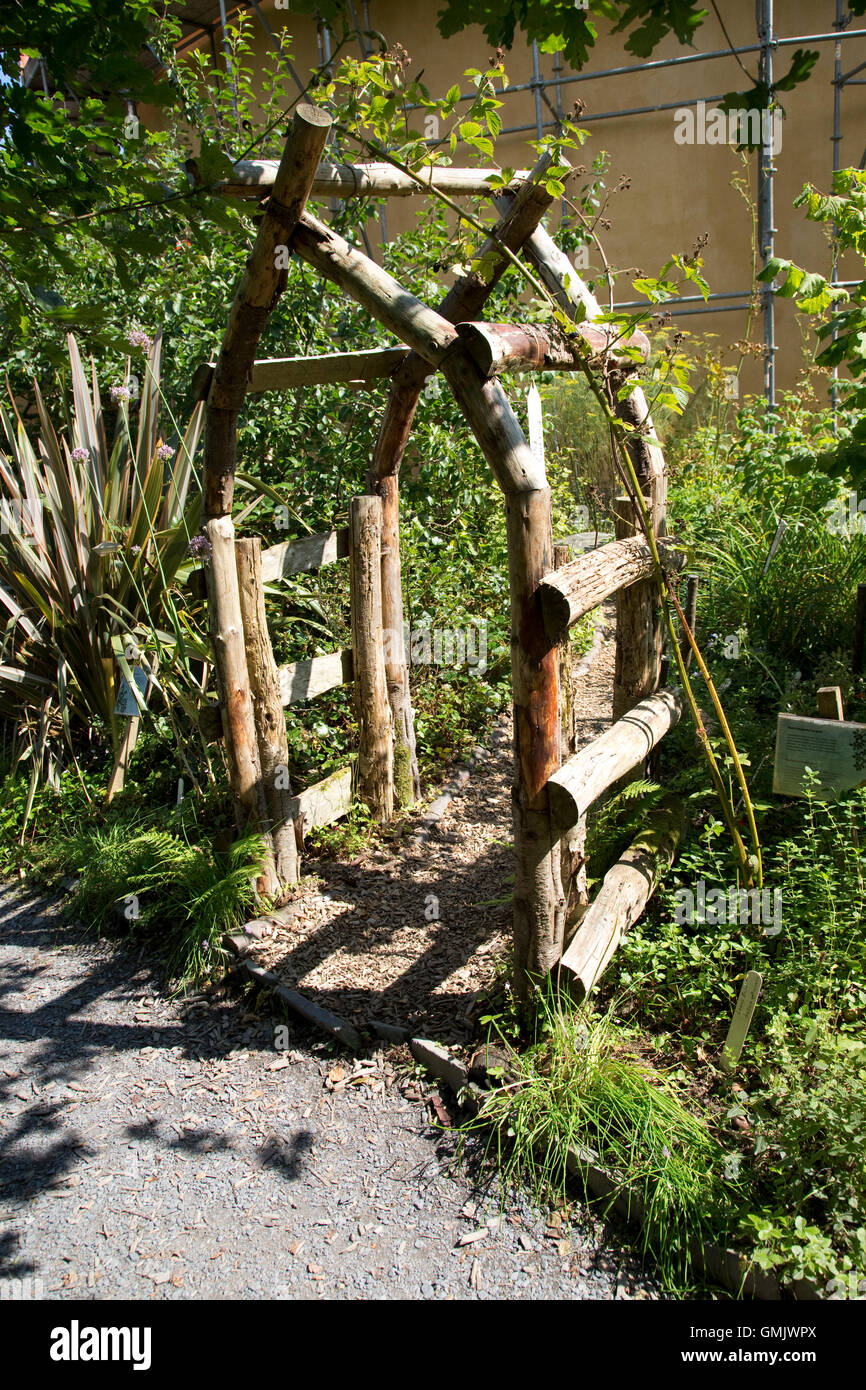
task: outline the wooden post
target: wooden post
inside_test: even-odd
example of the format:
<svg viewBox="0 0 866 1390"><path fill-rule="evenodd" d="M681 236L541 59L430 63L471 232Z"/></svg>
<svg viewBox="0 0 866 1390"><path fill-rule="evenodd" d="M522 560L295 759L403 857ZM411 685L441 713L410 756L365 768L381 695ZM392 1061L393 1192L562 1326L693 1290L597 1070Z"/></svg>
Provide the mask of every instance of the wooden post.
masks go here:
<svg viewBox="0 0 866 1390"><path fill-rule="evenodd" d="M389 637L386 652L386 675L395 737L395 794L398 805L408 805L420 795L420 788L408 667L404 645L404 623L399 536L399 471L420 397L431 370L428 361L412 351L395 374L368 477L368 490L381 496L383 509L382 552L382 586L383 626ZM538 181L551 165L551 155L544 154L513 197L507 197L502 215L478 254L479 270L460 277L441 303L438 313L451 324L478 314L509 263L501 247L516 251L536 226L553 199Z"/></svg>
<svg viewBox="0 0 866 1390"><path fill-rule="evenodd" d="M563 892L566 903L565 939L573 922L577 921L588 904L588 895L585 852L586 842L586 819L582 816L577 825L563 836L561 843L561 868ZM575 706L576 693L569 630L567 624L559 646L559 667L561 726L561 756L567 758L577 751L577 724ZM567 545L555 545L554 550L554 569L559 572L571 563L571 551Z"/></svg>
<svg viewBox="0 0 866 1390"><path fill-rule="evenodd" d="M844 718L844 708L841 688L838 686L820 687L817 693L817 708L819 717L841 722Z"/></svg>
<svg viewBox="0 0 866 1390"><path fill-rule="evenodd" d="M251 255L233 301L209 391L205 414L203 499L205 523L203 528L212 548L212 562L206 567L209 617L217 682L221 700L230 782L238 800L241 820L260 828L268 819L244 643L231 516L237 447L237 418L245 396L259 338L285 278L285 264L278 252L288 253L289 239L302 212L331 124L331 117L314 107L303 105L295 110L290 133ZM262 890L272 897L278 890L278 880L272 859L262 882Z"/></svg>
<svg viewBox="0 0 866 1390"><path fill-rule="evenodd" d="M858 675L863 672L864 660L864 650L866 650L866 583L858 583L852 668L853 674Z"/></svg>
<svg viewBox="0 0 866 1390"><path fill-rule="evenodd" d="M505 495L511 608L511 639L515 766L513 797L515 867L514 912L514 988L519 999L526 1000L532 982L545 978L561 957L564 935L565 910L558 835L553 833L546 784L560 763L559 658L557 646L546 636L538 595L540 581L553 565L551 497L544 470L531 451L498 380L482 380L474 362L456 354L444 362L444 372Z"/></svg>
<svg viewBox="0 0 866 1390"><path fill-rule="evenodd" d="M288 774L288 749L279 678L268 631L262 575L261 542L259 538L244 538L236 541L235 548L240 605L243 623L246 657L269 828L273 844L276 875L281 892L298 882L299 869L295 830L291 815L291 789Z"/></svg>
<svg viewBox="0 0 866 1390"><path fill-rule="evenodd" d="M613 700L613 721L618 720L636 704L658 687L663 643L657 586L654 578L649 578L618 591L616 597L616 661ZM619 495L614 502L615 539L622 541L634 536L637 528L629 497Z"/></svg>
<svg viewBox="0 0 866 1390"><path fill-rule="evenodd" d="M381 550L382 508L378 497L367 495L351 499L349 511L350 535L351 605L355 701L359 728L358 792L378 822L384 823L392 818L394 806L394 779L391 717L385 673L382 621Z"/></svg>
<svg viewBox="0 0 866 1390"><path fill-rule="evenodd" d="M246 656L235 553L234 525L230 516L212 518L203 528L211 547L210 561L207 566L209 599L208 614L230 782L237 801L241 826L264 827L267 822L267 811ZM277 895L279 886L271 853L258 889L269 897Z"/></svg>
<svg viewBox="0 0 866 1390"><path fill-rule="evenodd" d="M699 576L695 574L687 575L687 584L686 601L684 607L684 615L690 631L695 634L697 608L697 598L699 582ZM684 633L679 644L684 664L687 670L690 666L693 655L691 647Z"/></svg>
<svg viewBox="0 0 866 1390"><path fill-rule="evenodd" d="M328 113L303 103L294 113L291 129L252 252L232 304L208 396L204 440L204 504L206 517L230 514L232 504L237 441L237 416L244 402L259 339L285 279L286 261L292 236L302 212L332 123Z"/></svg>

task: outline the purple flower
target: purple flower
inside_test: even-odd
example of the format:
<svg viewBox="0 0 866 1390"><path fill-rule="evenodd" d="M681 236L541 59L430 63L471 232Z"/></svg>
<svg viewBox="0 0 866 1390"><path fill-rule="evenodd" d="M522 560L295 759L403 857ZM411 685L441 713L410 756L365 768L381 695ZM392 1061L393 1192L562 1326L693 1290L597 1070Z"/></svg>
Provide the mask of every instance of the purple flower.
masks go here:
<svg viewBox="0 0 866 1390"><path fill-rule="evenodd" d="M130 390L128 386L124 385L115 385L110 388L110 393L111 401L115 404L128 403L130 399Z"/></svg>
<svg viewBox="0 0 866 1390"><path fill-rule="evenodd" d="M133 545L130 550L130 552L134 557L141 553L141 546L137 545Z"/></svg>
<svg viewBox="0 0 866 1390"><path fill-rule="evenodd" d="M145 331L137 327L130 331L128 335L128 341L131 347L142 349L145 353L150 352L153 345L152 340Z"/></svg>
<svg viewBox="0 0 866 1390"><path fill-rule="evenodd" d="M188 547L189 553L196 558L202 559L205 563L209 560L212 553L212 548L209 540L204 534L200 534L193 537L190 541Z"/></svg>
<svg viewBox="0 0 866 1390"><path fill-rule="evenodd" d="M175 452L174 448L164 442L157 447L157 457L162 461L166 461L172 458Z"/></svg>
<svg viewBox="0 0 866 1390"><path fill-rule="evenodd" d="M71 457L74 462L79 463L85 463L89 461L90 455L89 450L81 446L77 446L71 450Z"/></svg>
<svg viewBox="0 0 866 1390"><path fill-rule="evenodd" d="M207 952L210 950L210 943L205 939L203 939L201 944L204 951Z"/></svg>

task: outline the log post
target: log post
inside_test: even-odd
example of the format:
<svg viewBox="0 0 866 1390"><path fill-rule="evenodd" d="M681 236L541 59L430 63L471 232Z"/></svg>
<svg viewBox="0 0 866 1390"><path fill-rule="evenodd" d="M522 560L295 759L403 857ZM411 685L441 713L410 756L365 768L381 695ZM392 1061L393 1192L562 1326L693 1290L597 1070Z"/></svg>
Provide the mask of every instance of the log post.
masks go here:
<svg viewBox="0 0 866 1390"><path fill-rule="evenodd" d="M421 789L417 760L408 668L404 640L404 615L399 538L399 471L418 403L431 370L428 362L412 351L395 374L375 449L367 485L370 492L380 495L383 507L382 570L383 629L389 634L386 652L386 674L395 738L395 797L402 807L419 797ZM459 278L439 306L439 314L451 324L478 314L509 263L501 247L516 251L537 225L553 198L538 181L550 166L551 156L544 153L515 195L503 199L503 213L478 254L479 269Z"/></svg>
<svg viewBox="0 0 866 1390"><path fill-rule="evenodd" d="M382 623L381 550L382 509L380 500L371 494L351 499L349 511L350 537L351 609L355 703L359 728L358 793L378 822L384 823L392 819L394 806L394 777L391 717L386 680Z"/></svg>
<svg viewBox="0 0 866 1390"><path fill-rule="evenodd" d="M204 531L212 547L212 562L206 567L209 617L215 659L214 664L223 712L229 778L244 820L256 827L266 824L267 811L244 642L231 517L237 449L237 418L245 397L259 338L284 281L286 263L280 252L288 253L289 238L301 216L331 124L331 117L316 108L302 104L295 112L290 133L251 255L234 298L208 395L205 413L203 499ZM263 890L271 897L278 887L277 874L271 861Z"/></svg>
<svg viewBox="0 0 866 1390"><path fill-rule="evenodd" d="M561 841L561 867L563 891L566 902L566 920L564 930L566 938L571 924L577 921L588 903L585 850L586 844L586 821L584 815L575 827L564 835ZM568 625L560 639L559 655L560 706L561 712L561 756L565 760L577 751L576 687ZM554 570L560 571L571 563L571 551L567 545L555 545L554 550Z"/></svg>
<svg viewBox="0 0 866 1390"><path fill-rule="evenodd" d="M276 875L281 893L298 882L299 870L295 830L291 815L291 790L288 773L288 749L279 678L268 631L262 574L261 541L257 537L236 540L235 548L240 605L243 623L246 655L268 824L273 844Z"/></svg>
<svg viewBox="0 0 866 1390"><path fill-rule="evenodd" d="M694 636L696 627L697 607L697 601L699 578L698 574L689 574L687 580L686 601L684 607L684 615L690 631ZM688 671L691 664L693 654L691 646L683 632L680 643L680 649L684 665Z"/></svg>
<svg viewBox="0 0 866 1390"><path fill-rule="evenodd" d="M207 567L209 599L208 616L222 718L230 783L236 799L241 826L264 827L268 820L247 663L235 557L234 525L230 516L214 517L204 525L204 532L212 549ZM272 898L280 890L271 854L257 889Z"/></svg>
<svg viewBox="0 0 866 1390"><path fill-rule="evenodd" d="M546 635L537 591L541 580L553 565L551 495L543 469L529 447L500 384L495 379L483 381L474 362L454 355L444 363L444 373L505 495L511 611L511 640L515 767L513 798L515 869L514 910L514 985L517 998L526 1001L532 982L546 978L561 956L564 937L565 909L558 836L552 829L547 784L560 763L559 650Z"/></svg>
<svg viewBox="0 0 866 1390"><path fill-rule="evenodd" d="M663 642L661 618L656 582L654 576L619 590L616 595L616 660L613 696L613 721L619 719L646 696L658 689ZM623 541L635 536L638 526L629 497L621 496L614 499L614 520L616 541Z"/></svg>

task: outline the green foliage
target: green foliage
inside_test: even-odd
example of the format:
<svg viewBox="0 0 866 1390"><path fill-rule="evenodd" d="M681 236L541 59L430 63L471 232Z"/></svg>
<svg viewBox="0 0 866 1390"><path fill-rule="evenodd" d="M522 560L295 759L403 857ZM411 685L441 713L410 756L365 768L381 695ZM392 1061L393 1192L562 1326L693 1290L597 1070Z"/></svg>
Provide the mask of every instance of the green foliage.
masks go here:
<svg viewBox="0 0 866 1390"><path fill-rule="evenodd" d="M112 444L94 368L88 385L74 337L69 338L71 397L63 426L54 427L38 387L34 388L40 427L35 448L13 400L11 415L0 408L5 447L0 450L0 603L8 616L0 640L0 715L21 724L21 757L30 758L32 790L42 775L56 783L61 742L74 757L74 737L87 727L117 740L115 666L132 682L131 667L147 649L162 660L162 686L187 670L190 655L204 656L205 642L170 595L180 568L189 563L188 544L198 528L200 502L197 490L190 494L202 409L198 407L183 435L172 431L175 445L168 444L159 428L160 341L150 346L144 366L136 427L131 421L129 364L125 382L114 388L118 403Z"/></svg>
<svg viewBox="0 0 866 1390"><path fill-rule="evenodd" d="M750 1178L766 1196L763 1214L747 1216L743 1228L756 1240L756 1259L765 1268L776 1268L789 1277L827 1281L844 1296L858 1296L860 1281L866 1278L866 1171L862 1159L863 1132L866 1125L866 1041L830 1030L821 1018L802 1032L792 1029L782 1014L768 1026L767 1039L746 1110L751 1128Z"/></svg>
<svg viewBox="0 0 866 1390"><path fill-rule="evenodd" d="M736 634L754 662L769 656L798 664L802 671L836 649L852 629L857 584L866 580L866 534L833 523L837 508L847 511L848 501L820 467L827 441L832 438L830 411L814 409L789 393L771 415L761 401L748 402L740 413L738 438L724 440L720 449L706 433L698 433L676 463L677 485L671 500L670 530L684 540L690 550L690 567L701 573L700 630L718 644L715 659L721 658L725 635Z"/></svg>
<svg viewBox="0 0 866 1390"><path fill-rule="evenodd" d="M102 829L86 829L55 848L54 854L63 866L80 876L70 905L86 926L102 932L117 923L120 906L131 932L159 931L161 944L166 951L168 975L182 983L199 981L225 968L226 953L220 938L249 919L255 907L255 881L264 863L265 847L261 837L247 836L237 840L222 854L189 842L169 830L139 829L121 821Z"/></svg>
<svg viewBox="0 0 866 1390"><path fill-rule="evenodd" d="M490 44L511 48L518 26L529 41L537 41L543 52L561 51L572 66L578 69L585 64L598 36L593 15L612 21L614 33L631 31L624 47L639 57L648 57L667 35L673 33L682 44L692 45L695 34L708 12L689 0L590 0L586 6L576 6L572 0L513 0L505 5L493 0L447 0L437 23L445 39L473 24L481 25Z"/></svg>
<svg viewBox="0 0 866 1390"><path fill-rule="evenodd" d="M592 1164L613 1176L617 1191L629 1200L633 1215L642 1217L642 1248L659 1262L670 1284L681 1287L692 1257L691 1242L718 1232L736 1185L724 1180L724 1151L711 1134L706 1118L683 1104L671 1082L636 1056L613 1026L612 1017L581 1010L566 1015L552 1003L541 1005L542 1040L523 1052L510 1052L507 1083L491 1093L464 1132L494 1130L487 1149L494 1154L505 1183L515 1178L527 1179L540 1197L565 1196L568 1181Z"/></svg>

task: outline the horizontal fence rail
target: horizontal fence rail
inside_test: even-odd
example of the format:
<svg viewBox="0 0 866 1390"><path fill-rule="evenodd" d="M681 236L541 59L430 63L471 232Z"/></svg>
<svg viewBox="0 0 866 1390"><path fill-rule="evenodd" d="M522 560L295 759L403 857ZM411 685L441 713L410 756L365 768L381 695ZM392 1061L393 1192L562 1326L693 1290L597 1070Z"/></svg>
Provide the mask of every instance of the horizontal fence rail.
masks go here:
<svg viewBox="0 0 866 1390"><path fill-rule="evenodd" d="M343 650L289 664L278 669L278 674L282 703L284 707L296 704L313 698L341 685L353 683L353 655L351 650Z"/></svg>
<svg viewBox="0 0 866 1390"><path fill-rule="evenodd" d="M682 711L681 696L673 689L665 689L641 701L607 730L567 760L546 783L552 825L559 836L566 834L597 799L618 780L639 766L658 743L679 721Z"/></svg>
<svg viewBox="0 0 866 1390"><path fill-rule="evenodd" d="M562 640L569 628L581 618L619 591L636 583L653 577L655 566L648 542L641 535L610 542L544 576L538 589L546 634L554 641ZM662 562L668 568L679 569L684 561L684 553L667 544L659 542L659 551Z"/></svg>
<svg viewBox="0 0 866 1390"><path fill-rule="evenodd" d="M336 530L280 543L262 552L262 578L264 583L272 583L297 573L313 571L349 556L349 528L341 528Z"/></svg>

